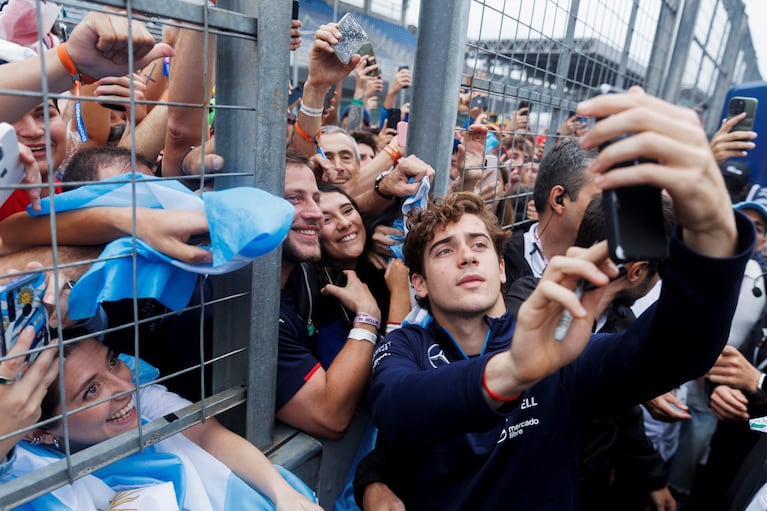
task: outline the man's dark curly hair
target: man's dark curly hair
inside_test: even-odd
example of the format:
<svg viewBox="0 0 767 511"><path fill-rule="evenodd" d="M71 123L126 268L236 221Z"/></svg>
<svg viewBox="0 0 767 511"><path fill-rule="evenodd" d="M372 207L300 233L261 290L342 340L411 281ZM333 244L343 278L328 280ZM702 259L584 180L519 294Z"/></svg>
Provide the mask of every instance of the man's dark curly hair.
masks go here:
<svg viewBox="0 0 767 511"><path fill-rule="evenodd" d="M409 269L410 275L417 274L424 275L424 259L426 246L434 239L434 233L438 227L444 227L457 222L466 214L472 214L481 219L485 225L500 261L502 257L502 248L511 233L502 229L496 216L487 212L483 200L477 194L470 192L456 192L445 197L433 199L426 209L416 210L409 212L407 220L409 230L403 248L405 262ZM424 299L417 298L419 305L429 310L428 297Z"/></svg>

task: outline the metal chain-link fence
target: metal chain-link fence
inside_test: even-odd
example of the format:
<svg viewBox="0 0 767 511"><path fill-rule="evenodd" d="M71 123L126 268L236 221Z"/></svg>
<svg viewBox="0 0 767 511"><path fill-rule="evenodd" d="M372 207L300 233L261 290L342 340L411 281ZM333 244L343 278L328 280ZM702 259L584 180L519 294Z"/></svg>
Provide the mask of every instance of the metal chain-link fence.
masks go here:
<svg viewBox="0 0 767 511"><path fill-rule="evenodd" d="M415 55L408 55L403 34L386 41L391 60L381 63L387 75L403 63L414 63L408 149L438 169L433 189L437 196L460 187L468 172L480 173L482 196L507 228L526 222L534 212L528 204L540 159L562 139L581 135L593 121L574 116L575 106L604 82L623 89L638 84L648 92L697 109L709 133L715 130L728 86L760 78L741 0L517 0L464 0L452 2L421 0ZM127 351L183 361L158 382L171 385L182 376L195 382L201 402L75 454L64 437L64 458L40 470L0 484L0 509L12 508L174 434L210 416L235 408L221 419L315 485L317 477L317 443L273 426L278 323L280 254L278 249L238 272L201 279L185 315L184 331L171 326L179 314L137 299L135 276L122 307L123 321L108 325L107 333L121 332ZM197 67L198 84L177 99L148 92L152 84L168 77L138 69L146 81L144 100L132 92L120 101L128 110L106 116L107 129L125 123L122 139L136 167L137 153L156 158L151 137L167 138L165 131L146 135L136 127L138 116L168 116L171 109L194 112L194 146L204 146L211 128L215 125L216 152L226 158L225 172L215 178L216 189L252 184L278 195L282 194L289 75L297 79L312 39L310 30L304 33L304 48L294 60L292 74L288 37L290 1L219 0L216 6L193 0L106 0L99 2L65 0L58 30L61 40L89 10L106 10L147 24L158 40L168 27L191 38L197 33L198 57L185 65ZM52 177L62 162L54 160L56 117L71 122L72 96L55 90L43 79L42 104L57 100L58 110L43 109L39 150ZM460 163L455 139L467 146L466 130L473 123L483 124L488 131L479 162ZM42 264L53 273L93 262L98 253L85 258L60 247L54 234L53 249ZM310 11L312 27L331 20L333 5L315 0ZM405 10L397 1L390 11L376 1L372 13L403 22ZM146 228L134 213L125 232L134 236ZM34 431L30 427L0 434L0 443ZM173 180L206 184L207 175L186 177L177 172ZM40 91L0 89L0 95L31 96ZM82 104L102 107L103 97L82 95ZM206 58L215 43L216 64ZM211 84L215 83L215 106L210 105ZM75 142L74 127L69 126L68 144ZM134 264L137 249L124 258ZM375 27L386 38L386 25ZM55 181L50 179L50 193L55 195ZM19 257L15 267L33 257ZM55 283L68 280L63 272ZM8 264L0 269L9 278ZM52 227L60 217L52 215Z"/></svg>

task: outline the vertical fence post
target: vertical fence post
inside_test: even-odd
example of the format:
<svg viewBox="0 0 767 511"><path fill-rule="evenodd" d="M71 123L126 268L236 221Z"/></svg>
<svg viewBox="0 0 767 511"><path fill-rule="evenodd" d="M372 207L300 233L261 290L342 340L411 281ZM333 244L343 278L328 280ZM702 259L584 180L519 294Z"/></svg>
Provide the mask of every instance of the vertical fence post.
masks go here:
<svg viewBox="0 0 767 511"><path fill-rule="evenodd" d="M626 75L632 41L636 23L640 0L633 0L632 8L629 21L627 25L626 35L623 46L617 79L616 80L616 86L620 88L627 88Z"/></svg>
<svg viewBox="0 0 767 511"><path fill-rule="evenodd" d="M249 346L248 323L250 311L250 282L252 270L249 265L237 271L212 278L214 299L222 299L239 294L241 298L230 299L214 304L214 313L212 353L214 357L222 356L234 350ZM252 173L255 163L255 109L232 109L217 107L215 120L216 138L216 151L226 159L225 168L246 172L251 175L217 177L214 184L218 190L234 186L255 184L255 177ZM216 60L216 105L238 104L251 106L255 105L255 89L245 85L254 82L256 42L238 38L218 36ZM213 368L212 384L215 393L247 382L247 366L241 357L230 357L216 363ZM218 4L220 8L255 16L255 8L243 0L220 0ZM244 435L244 424L240 415L228 414L220 419L224 425Z"/></svg>
<svg viewBox="0 0 767 511"><path fill-rule="evenodd" d="M733 83L733 74L737 60L737 57L744 43L742 35L744 30L747 29L747 19L744 9L728 9L731 24L731 28L724 52L723 52L721 64L713 94L709 102L708 115L706 126L707 132L713 133L719 128L721 120L719 113L721 112L725 96L721 91L726 91Z"/></svg>
<svg viewBox="0 0 767 511"><path fill-rule="evenodd" d="M290 3L278 0L265 0L257 3L249 0L221 0L221 6L245 14L258 17L258 43L237 38L222 38L218 45L217 68L217 104L237 104L252 107L245 110L218 108L216 116L216 148L225 156L227 169L240 172L252 172L252 176L217 178L216 186L253 185L280 196L283 192L288 78L289 74L289 45ZM237 347L248 346L248 364L238 360L227 361L214 374L214 384L219 389L246 382L248 387L245 436L262 449L272 441L278 330L280 249L260 258L249 268L216 278L215 297L227 296L244 291L250 294L249 299L229 301L215 308L214 339L216 354L225 353Z"/></svg>
<svg viewBox="0 0 767 511"><path fill-rule="evenodd" d="M557 63L556 77L554 90L560 91L563 96L567 83L572 55L575 45L575 32L580 4L580 0L571 0L568 12L568 21L559 59ZM549 123L549 133L556 133L562 121L562 107L560 102L552 110L552 114ZM548 153L557 143L555 137L549 135L546 142L546 152Z"/></svg>
<svg viewBox="0 0 767 511"><path fill-rule="evenodd" d="M413 99L407 140L408 152L416 154L437 171L432 189L434 196L444 196L448 191L450 162L454 129L458 110L458 95L466 45L470 0L458 0L447 2L424 0L420 4L419 23L413 81Z"/></svg>
<svg viewBox="0 0 767 511"><path fill-rule="evenodd" d="M662 0L651 52L646 73L645 86L648 93L655 95L660 95L663 90L663 86L670 59L669 54L669 49L673 47L674 37L674 30L676 18L676 13L679 7L677 6L676 10L669 5L669 0Z"/></svg>
<svg viewBox="0 0 767 511"><path fill-rule="evenodd" d="M684 72L687 66L687 59L689 54L690 46L693 44L695 25L700 4L700 0L686 0L683 9L678 15L679 25L674 43L673 50L668 67L667 77L663 86L662 98L672 103L677 101L680 88Z"/></svg>

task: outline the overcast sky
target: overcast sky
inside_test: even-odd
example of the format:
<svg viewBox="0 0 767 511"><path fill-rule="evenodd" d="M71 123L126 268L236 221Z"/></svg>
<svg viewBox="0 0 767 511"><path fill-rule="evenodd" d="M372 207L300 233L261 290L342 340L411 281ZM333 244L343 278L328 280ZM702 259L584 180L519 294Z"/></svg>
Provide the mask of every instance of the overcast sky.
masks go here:
<svg viewBox="0 0 767 511"><path fill-rule="evenodd" d="M765 31L764 26L759 27L758 24L763 23L767 20L767 2L764 0L744 0L746 7L746 11L749 18L749 25L752 39L759 63L759 68L763 79L767 79L767 31Z"/></svg>
<svg viewBox="0 0 767 511"><path fill-rule="evenodd" d="M758 26L759 22L763 23L767 18L767 0L743 0L746 7L746 11L749 18L749 26L754 46L758 59L760 72L765 79L767 79L767 30L762 26ZM408 23L417 24L420 0L409 0L407 16ZM617 1L626 2L630 6L630 0L619 0Z"/></svg>

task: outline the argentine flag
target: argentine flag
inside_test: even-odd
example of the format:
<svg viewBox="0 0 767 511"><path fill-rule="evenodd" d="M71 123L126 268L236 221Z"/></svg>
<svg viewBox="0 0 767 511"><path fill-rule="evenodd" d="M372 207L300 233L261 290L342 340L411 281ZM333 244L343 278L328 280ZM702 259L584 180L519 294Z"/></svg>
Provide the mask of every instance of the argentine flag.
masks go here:
<svg viewBox="0 0 767 511"><path fill-rule="evenodd" d="M142 452L133 454L19 507L17 511L164 511L271 511L276 509L271 500L239 478L224 464L182 434L177 434L148 447ZM159 377L159 370L141 360L124 354L119 357L138 377L133 378L134 386L147 385L139 389L142 421L147 422L187 406L191 403L158 384L147 384ZM34 445L22 440L17 446L17 457L13 467L13 477L18 477L64 459L64 454L45 445ZM274 466L285 480L298 492L316 503L316 495L301 479L282 467Z"/></svg>
<svg viewBox="0 0 767 511"><path fill-rule="evenodd" d="M93 207L134 207L180 210L204 210L209 227L211 246L206 248L213 253L213 261L209 264L191 264L171 258L153 248L140 239L135 240L136 274L134 279L133 263L134 243L131 237L117 239L106 246L99 259L77 283L70 294L69 317L76 320L88 318L94 314L100 302L117 300L133 297L134 281L138 298L155 298L173 311L187 306L198 274L223 274L238 269L279 246L287 235L294 216L294 207L282 198L253 187L237 187L220 191L204 192L201 198L177 181L160 179L142 174L131 173L117 176L43 199L41 203L41 211L27 210L29 214L35 216Z"/></svg>

